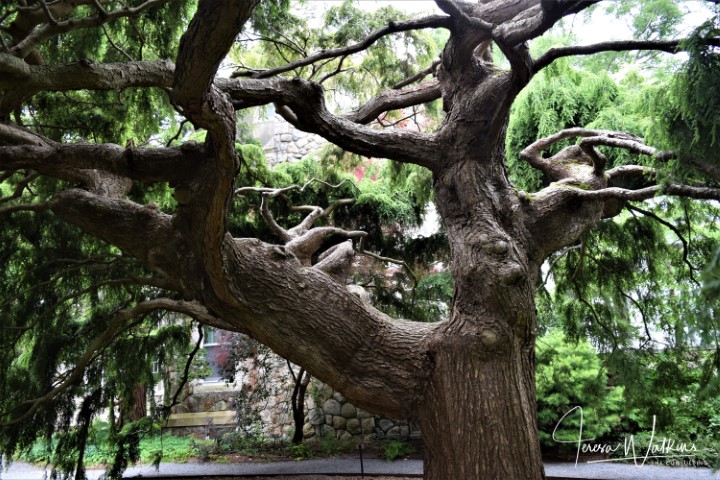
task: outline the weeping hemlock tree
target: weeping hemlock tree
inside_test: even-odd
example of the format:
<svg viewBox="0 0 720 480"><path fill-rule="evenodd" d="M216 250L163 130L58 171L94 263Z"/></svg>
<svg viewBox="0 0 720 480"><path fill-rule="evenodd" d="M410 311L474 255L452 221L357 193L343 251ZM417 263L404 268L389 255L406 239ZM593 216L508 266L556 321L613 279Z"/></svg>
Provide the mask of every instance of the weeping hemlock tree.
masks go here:
<svg viewBox="0 0 720 480"><path fill-rule="evenodd" d="M137 320L163 309L183 313L205 324L248 334L338 390L359 407L391 417L414 419L422 428L425 445L425 474L428 479L543 478L535 413L534 351L536 332L535 294L544 261L557 252L573 246L595 226L622 213L627 204L669 195L702 200L720 199L716 158L681 157L654 149L632 134L573 126L525 144L518 157L542 177L536 191L524 192L512 184L506 171L505 136L512 103L535 75L563 57L613 51L680 51L681 41L647 39L551 49L532 58L525 43L541 36L560 20L601 2L557 0L467 3L454 0L435 0L442 14L417 19L391 21L361 36L343 27L353 20L338 14L337 47L318 41L318 52L305 51L303 44L291 44L292 55L281 53L289 45L282 32L296 23L278 21L277 13L288 5L253 1L200 0L177 48L163 34L185 21L182 1L152 0L144 2L62 1L25 3L3 11L2 52L0 56L0 170L13 189L5 189L0 213L14 222L48 222L106 242L104 251L130 263L135 272L117 272L117 280L140 287L102 315L85 317L72 331L54 333L53 340L86 342L76 354L55 363L65 369L35 382L29 399L2 399L3 442L9 450L41 432L37 425L53 423L52 412L79 393L91 409L98 396L74 388L93 378L93 366ZM328 237L354 239L366 234L326 224L327 209L309 209L300 223L288 230L275 222L266 205L283 191L251 187L265 199L260 212L280 242L237 237L229 226L237 190L246 188L238 174L251 164L236 147L237 115L244 108L270 104L297 129L316 133L349 152L423 167L432 173L435 200L450 244L454 295L447 320L430 324L391 319L344 288L356 253L351 241L327 243ZM389 35L429 29L449 31L439 62L424 72L393 85L347 114L332 113L325 104L325 82L344 73L343 62L352 54L368 51L363 68L388 66L368 48L388 41ZM243 70L235 78L218 78L218 68L251 18L254 30L273 40L287 65ZM129 139L151 136L170 105L177 114L208 134L203 144L187 142L177 147L140 148ZM367 125L391 110L407 109L440 99L445 117L433 132L373 128ZM43 343L43 318L26 324L14 316L4 331L18 347ZM716 61L717 30L711 28L690 44L711 62ZM694 169L684 184L658 171L671 160ZM598 148L621 149L634 161L615 166ZM146 192L169 186L173 195L164 202L147 203ZM36 274L29 257L15 259L12 268ZM493 63L492 44L507 59L507 70ZM17 249L38 249L30 237ZM708 123L685 121L699 133ZM408 54L417 53L411 41L405 41ZM117 124L105 112L117 111ZM98 291L98 302L110 301Z"/></svg>

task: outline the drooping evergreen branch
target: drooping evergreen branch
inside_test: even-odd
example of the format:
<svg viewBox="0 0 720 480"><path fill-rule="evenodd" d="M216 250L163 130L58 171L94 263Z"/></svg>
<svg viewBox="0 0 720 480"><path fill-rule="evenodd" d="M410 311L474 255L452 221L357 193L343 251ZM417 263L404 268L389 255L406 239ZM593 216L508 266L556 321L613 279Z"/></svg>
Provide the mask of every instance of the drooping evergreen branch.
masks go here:
<svg viewBox="0 0 720 480"><path fill-rule="evenodd" d="M72 369L59 384L55 385L51 390L40 397L26 401L9 411L1 412L0 417L2 421L1 426L5 427L20 423L31 417L38 409L55 398L66 389L82 381L86 367L91 363L98 353L108 345L122 329L132 325L140 316L161 308L167 299L155 299L140 303L134 307L121 309L115 313L107 328L91 342ZM11 417L14 412L19 412L17 416Z"/></svg>
<svg viewBox="0 0 720 480"><path fill-rule="evenodd" d="M652 212L637 206L631 204L627 204L627 208L632 212L637 212L659 223L672 231L677 236L681 243L683 248L683 262L688 266L690 278L696 285L700 285L693 274L696 269L689 260L689 244L685 237L676 226Z"/></svg>

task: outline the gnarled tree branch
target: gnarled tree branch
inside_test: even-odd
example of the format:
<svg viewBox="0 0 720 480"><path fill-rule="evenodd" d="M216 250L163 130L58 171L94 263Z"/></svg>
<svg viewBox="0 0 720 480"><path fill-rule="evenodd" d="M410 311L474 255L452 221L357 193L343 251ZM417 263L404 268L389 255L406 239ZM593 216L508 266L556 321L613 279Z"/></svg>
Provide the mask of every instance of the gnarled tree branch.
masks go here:
<svg viewBox="0 0 720 480"><path fill-rule="evenodd" d="M434 136L408 131L380 131L359 125L345 118L331 114L326 108L322 86L299 79L287 79L279 77L266 80L237 80L228 82L223 88L231 97L236 107L242 108L270 103L277 103L287 106L291 112L280 110L281 114L298 129L318 134L346 150L370 157L382 157L409 163L413 163L433 169L442 160L442 153L439 149Z"/></svg>

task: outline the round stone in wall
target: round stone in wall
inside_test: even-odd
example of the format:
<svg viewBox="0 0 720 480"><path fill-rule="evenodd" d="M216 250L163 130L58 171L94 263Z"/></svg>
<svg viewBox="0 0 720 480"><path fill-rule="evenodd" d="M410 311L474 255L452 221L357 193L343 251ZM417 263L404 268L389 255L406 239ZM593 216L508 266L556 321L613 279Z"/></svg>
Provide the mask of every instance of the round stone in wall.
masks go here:
<svg viewBox="0 0 720 480"><path fill-rule="evenodd" d="M341 415L346 418L355 418L357 415L357 410L353 405L349 403L344 403L346 404L342 405L341 411Z"/></svg>
<svg viewBox="0 0 720 480"><path fill-rule="evenodd" d="M341 416L334 416L333 419L333 427L337 430L344 430L346 427L347 422L346 418L345 418Z"/></svg>
<svg viewBox="0 0 720 480"><path fill-rule="evenodd" d="M329 399L323 404L322 408L325 414L330 415L341 415L341 404L337 400L333 399Z"/></svg>

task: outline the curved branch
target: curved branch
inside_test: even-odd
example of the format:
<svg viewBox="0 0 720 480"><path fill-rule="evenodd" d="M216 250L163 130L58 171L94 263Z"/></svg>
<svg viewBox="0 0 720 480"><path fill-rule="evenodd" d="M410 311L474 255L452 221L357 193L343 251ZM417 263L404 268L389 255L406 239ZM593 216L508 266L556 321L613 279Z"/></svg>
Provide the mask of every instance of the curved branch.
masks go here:
<svg viewBox="0 0 720 480"><path fill-rule="evenodd" d="M603 42L595 44L582 46L556 47L549 50L534 61L533 68L533 72L537 72L546 67L556 60L563 57L579 55L589 55L602 52L613 51L619 52L623 51L646 50L659 51L674 54L684 50L682 46L683 39L677 39L673 40L632 40ZM720 38L705 39L711 45L720 46Z"/></svg>
<svg viewBox="0 0 720 480"><path fill-rule="evenodd" d="M273 77L292 70L309 65L322 60L345 56L365 50L379 39L389 34L402 32L411 30L431 28L450 28L451 18L444 16L431 16L423 18L404 21L390 22L388 26L377 30L373 32L361 42L345 47L323 50L317 53L295 61L283 66L245 75L241 72L234 73L231 77L247 76L258 79Z"/></svg>
<svg viewBox="0 0 720 480"><path fill-rule="evenodd" d="M439 81L435 80L430 82L424 83L412 88L401 90L388 90L381 93L372 98L361 107L353 112L343 117L355 123L363 124L367 124L371 122L384 112L405 108L432 101L441 98L442 92Z"/></svg>
<svg viewBox="0 0 720 480"><path fill-rule="evenodd" d="M647 200L658 195L669 195L704 200L720 200L720 188L702 187L696 187L684 185L672 184L666 185L656 185L635 190L614 187L610 187L599 190L585 190L568 186L561 186L549 187L557 191L561 191L568 196L593 201L614 199L628 201L638 201Z"/></svg>
<svg viewBox="0 0 720 480"><path fill-rule="evenodd" d="M262 196L260 208L263 218L274 233L280 237L283 242L288 242L292 238L290 234L276 222L273 215L269 208L268 198L270 198L269 194L264 193Z"/></svg>
<svg viewBox="0 0 720 480"><path fill-rule="evenodd" d="M290 240L286 245L287 251L291 253L304 265L309 266L313 255L320 249L326 239L334 235L337 235L346 238L360 238L366 236L368 232L360 231L348 231L341 228L328 226L329 227L318 227L310 229L305 233Z"/></svg>
<svg viewBox="0 0 720 480"><path fill-rule="evenodd" d="M65 21L53 23L49 23L34 29L31 33L10 49L10 54L22 58L24 58L40 44L49 39L60 34L79 29L83 29L101 25L108 22L119 18L136 16L144 11L171 1L172 0L149 0L144 3L136 7L124 7L104 14L100 13L95 15L79 19L70 19Z"/></svg>
<svg viewBox="0 0 720 480"><path fill-rule="evenodd" d="M181 38L171 96L175 104L195 126L205 128L208 132L205 144L210 154L199 170L199 176L179 188L177 223L199 232L191 236L194 250L206 268L209 283L221 291L225 288L220 255L220 247L226 234L227 215L233 194L235 178L240 166L240 159L235 149L236 127L236 117L235 112L227 97L213 83L218 68L259 0L240 2L229 0L200 0L197 10L186 31Z"/></svg>
<svg viewBox="0 0 720 480"><path fill-rule="evenodd" d="M223 87L233 100L236 107L243 108L277 102L290 108L291 116L279 109L281 114L298 129L318 134L346 150L370 157L382 157L408 163L413 163L433 169L440 165L444 154L438 147L435 136L402 130L390 131L380 131L358 125L345 118L331 114L326 108L322 86L299 79L289 79L279 77L266 80L236 80L226 82Z"/></svg>
<svg viewBox="0 0 720 480"><path fill-rule="evenodd" d="M324 209L320 207L304 206L291 206L291 209L297 211L311 209L310 213L301 221L301 223L289 230L291 235L296 235L301 234L313 227L313 226L318 220L329 217L338 207L345 206L351 206L355 204L356 200L351 198L346 199L340 199Z"/></svg>
<svg viewBox="0 0 720 480"><path fill-rule="evenodd" d="M211 309L242 327L256 340L267 345L280 356L303 366L315 377L341 391L360 408L401 418L412 410L415 394L424 377L426 342L441 329L441 325L393 320L369 305L315 267L300 268L297 260L279 248L253 239L227 239L223 253L236 297L231 304L211 301Z"/></svg>

